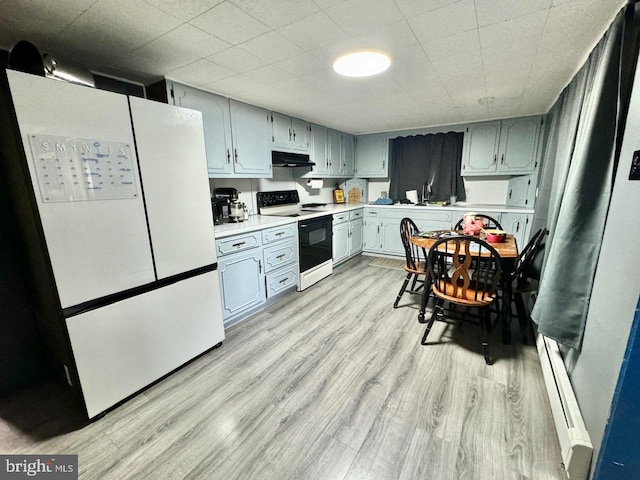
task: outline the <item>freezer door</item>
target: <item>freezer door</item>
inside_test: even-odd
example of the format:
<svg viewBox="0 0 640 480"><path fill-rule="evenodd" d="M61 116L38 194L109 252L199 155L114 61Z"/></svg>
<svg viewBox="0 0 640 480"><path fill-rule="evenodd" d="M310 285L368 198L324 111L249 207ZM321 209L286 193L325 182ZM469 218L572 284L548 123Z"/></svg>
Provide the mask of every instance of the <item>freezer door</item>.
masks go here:
<svg viewBox="0 0 640 480"><path fill-rule="evenodd" d="M217 271L211 271L150 292L67 319L67 325L89 419L93 417L175 369L191 359L222 341L224 337Z"/></svg>
<svg viewBox="0 0 640 480"><path fill-rule="evenodd" d="M153 251L158 278L163 278L216 262L214 227L206 160L202 114L196 111L131 97L130 102Z"/></svg>
<svg viewBox="0 0 640 480"><path fill-rule="evenodd" d="M126 96L14 71L7 71L14 104L44 237L41 247L48 251L62 307L68 307L154 281L155 277L139 178L128 105Z"/></svg>

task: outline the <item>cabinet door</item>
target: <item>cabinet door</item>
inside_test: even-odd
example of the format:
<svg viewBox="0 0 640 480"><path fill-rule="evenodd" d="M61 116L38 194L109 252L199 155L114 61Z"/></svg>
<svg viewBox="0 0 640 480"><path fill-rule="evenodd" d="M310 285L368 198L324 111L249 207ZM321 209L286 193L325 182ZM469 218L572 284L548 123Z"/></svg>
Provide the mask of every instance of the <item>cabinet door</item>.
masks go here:
<svg viewBox="0 0 640 480"><path fill-rule="evenodd" d="M355 169L355 160L354 153L355 140L354 136L348 134L342 133L342 175L348 177L353 177Z"/></svg>
<svg viewBox="0 0 640 480"><path fill-rule="evenodd" d="M526 207L528 203L528 193L531 182L530 176L518 176L510 179L509 181L506 205L517 207Z"/></svg>
<svg viewBox="0 0 640 480"><path fill-rule="evenodd" d="M364 135L356 137L355 154L355 173L357 177L366 178L384 178L388 177L388 160L389 144L387 134L378 134Z"/></svg>
<svg viewBox="0 0 640 480"><path fill-rule="evenodd" d="M321 178L327 176L329 172L327 150L327 128L317 125L310 125L310 158L315 164L310 171L302 175L303 178Z"/></svg>
<svg viewBox="0 0 640 480"><path fill-rule="evenodd" d="M221 285L223 318L227 319L248 309L261 304L265 301L265 288L262 261L262 249L258 248L248 252L221 258L218 263L218 269Z"/></svg>
<svg viewBox="0 0 640 480"><path fill-rule="evenodd" d="M327 134L327 154L329 165L329 174L333 176L340 176L342 168L341 157L342 144L341 133L337 131L328 129Z"/></svg>
<svg viewBox="0 0 640 480"><path fill-rule="evenodd" d="M309 124L301 119L291 118L291 125L292 135L291 148L295 151L301 153L309 153L310 147L310 135Z"/></svg>
<svg viewBox="0 0 640 480"><path fill-rule="evenodd" d="M521 174L532 173L537 166L538 148L538 143L542 121L542 116L520 118L503 120L500 135L500 142L498 172L505 173Z"/></svg>
<svg viewBox="0 0 640 480"><path fill-rule="evenodd" d="M366 218L364 222L364 229L363 250L371 252L379 252L381 248L380 235L380 220L377 218Z"/></svg>
<svg viewBox="0 0 640 480"><path fill-rule="evenodd" d="M258 178L271 177L271 127L270 116L267 111L257 107L232 100L230 100L230 104L233 144L233 153L232 157L236 176Z"/></svg>
<svg viewBox="0 0 640 480"><path fill-rule="evenodd" d="M360 219L354 220L350 222L349 250L349 257L353 256L361 252L363 248L363 220L361 217Z"/></svg>
<svg viewBox="0 0 640 480"><path fill-rule="evenodd" d="M290 117L275 112L271 112L270 116L272 135L272 149L283 149L287 150L291 148L292 140L292 130Z"/></svg>
<svg viewBox="0 0 640 480"><path fill-rule="evenodd" d="M344 222L333 226L333 263L336 264L348 258L349 250L349 222Z"/></svg>
<svg viewBox="0 0 640 480"><path fill-rule="evenodd" d="M525 246L528 239L531 221L531 214L519 213L502 213L501 218L501 224L506 232L513 235L516 239L518 251L521 251Z"/></svg>
<svg viewBox="0 0 640 480"><path fill-rule="evenodd" d="M228 175L233 173L231 125L230 121L229 100L226 98L183 85L172 83L174 103L178 106L189 108L202 112L208 171L211 178L219 174Z"/></svg>
<svg viewBox="0 0 640 480"><path fill-rule="evenodd" d="M400 232L400 219L384 219L381 225L381 249L382 253L392 255L404 255L404 247L402 243Z"/></svg>
<svg viewBox="0 0 640 480"><path fill-rule="evenodd" d="M463 142L462 176L477 175L483 175L495 173L497 168L497 159L501 121L483 123L471 125L465 130Z"/></svg>

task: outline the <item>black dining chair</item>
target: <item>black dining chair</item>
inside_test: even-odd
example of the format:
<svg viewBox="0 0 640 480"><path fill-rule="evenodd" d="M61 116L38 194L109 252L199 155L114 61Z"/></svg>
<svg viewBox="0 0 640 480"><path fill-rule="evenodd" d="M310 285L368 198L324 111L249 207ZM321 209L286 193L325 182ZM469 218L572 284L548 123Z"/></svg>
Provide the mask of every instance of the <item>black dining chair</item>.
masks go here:
<svg viewBox="0 0 640 480"><path fill-rule="evenodd" d="M407 274L395 301L393 307L398 308L399 301L406 291L413 294L419 293L424 284L424 278L427 274L426 267L426 252L424 248L415 245L411 243L410 238L420 232L414 222L409 218L403 218L400 223L400 233L405 253L405 262L404 269ZM410 290L406 290L410 282L412 282Z"/></svg>
<svg viewBox="0 0 640 480"><path fill-rule="evenodd" d="M520 253L515 263L515 267L505 280L510 283L511 291L511 298L503 300L515 304L517 314L523 343L527 345L527 331L531 325L530 320L530 316L524 304L524 295L537 290L540 277L540 269L538 264L544 250L546 236L548 235L548 231L545 227L535 233Z"/></svg>
<svg viewBox="0 0 640 480"><path fill-rule="evenodd" d="M480 214L475 214L476 218L482 219L484 224L484 228L489 229L496 229L503 230L502 226L497 220L492 217L488 215ZM462 230L464 221L464 218L462 218L455 224L454 230Z"/></svg>
<svg viewBox="0 0 640 480"><path fill-rule="evenodd" d="M456 236L439 239L430 249L427 258L428 271L432 282L432 291L436 299L432 314L421 341L422 345L427 345L427 338L436 319L443 321L451 320L466 321L479 325L481 330L481 348L486 364L491 365L492 361L488 340L488 333L491 329L490 308L498 300L497 290L500 284L501 268L500 256L490 244L474 236ZM468 310L473 308L477 310L477 315L472 316ZM454 306L468 307L462 310Z"/></svg>

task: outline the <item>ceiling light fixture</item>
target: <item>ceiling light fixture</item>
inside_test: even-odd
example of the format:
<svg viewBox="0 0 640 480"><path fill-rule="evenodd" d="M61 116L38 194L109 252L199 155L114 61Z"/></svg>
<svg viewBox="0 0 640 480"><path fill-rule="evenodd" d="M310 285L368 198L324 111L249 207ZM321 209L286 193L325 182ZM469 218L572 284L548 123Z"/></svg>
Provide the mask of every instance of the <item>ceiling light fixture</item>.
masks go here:
<svg viewBox="0 0 640 480"><path fill-rule="evenodd" d="M387 53L379 51L368 50L364 51L353 52L342 56L335 61L333 65L334 70L341 75L351 77L365 77L378 74L388 69L391 63L391 59Z"/></svg>

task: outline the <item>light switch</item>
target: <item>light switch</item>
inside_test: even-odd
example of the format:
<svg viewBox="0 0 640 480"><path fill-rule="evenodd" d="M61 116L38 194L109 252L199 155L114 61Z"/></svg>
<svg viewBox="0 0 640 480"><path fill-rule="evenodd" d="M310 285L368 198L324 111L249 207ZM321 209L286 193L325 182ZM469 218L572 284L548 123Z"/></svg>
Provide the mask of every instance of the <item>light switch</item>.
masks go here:
<svg viewBox="0 0 640 480"><path fill-rule="evenodd" d="M636 150L633 154L630 172L629 176L629 180L640 180L640 150Z"/></svg>

